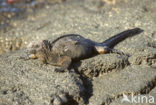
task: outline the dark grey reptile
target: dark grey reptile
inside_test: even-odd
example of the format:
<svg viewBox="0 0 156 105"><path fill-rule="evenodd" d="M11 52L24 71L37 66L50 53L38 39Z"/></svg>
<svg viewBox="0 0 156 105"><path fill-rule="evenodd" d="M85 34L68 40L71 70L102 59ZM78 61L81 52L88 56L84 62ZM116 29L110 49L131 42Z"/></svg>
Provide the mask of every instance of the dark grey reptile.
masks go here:
<svg viewBox="0 0 156 105"><path fill-rule="evenodd" d="M52 41L53 40L44 40L31 43L28 46L28 59L39 59L45 63L60 67L57 71L63 71L69 68L72 62L77 61L94 56L98 54L103 54L111 52L114 53L121 53L113 48L114 46L123 40L134 35L138 34L143 31L139 28L135 28L133 29L127 30L116 35L108 39L101 43L96 42L89 39L87 39L80 35L71 34L67 35L64 35Z"/></svg>

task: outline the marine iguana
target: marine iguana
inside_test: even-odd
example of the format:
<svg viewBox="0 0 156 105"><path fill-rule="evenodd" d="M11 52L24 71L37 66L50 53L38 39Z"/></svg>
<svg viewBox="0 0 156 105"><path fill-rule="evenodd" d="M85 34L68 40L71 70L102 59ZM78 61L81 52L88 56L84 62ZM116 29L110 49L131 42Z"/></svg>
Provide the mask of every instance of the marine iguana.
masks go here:
<svg viewBox="0 0 156 105"><path fill-rule="evenodd" d="M94 56L98 54L103 54L111 52L114 53L121 53L113 48L114 46L123 40L134 35L138 34L143 31L139 28L135 28L133 29L127 30L116 35L108 39L101 43L96 42L89 39L87 39L80 35L72 34L64 35L54 40L46 40L38 41L31 43L27 46L29 55L28 53L27 59L36 59L36 58L44 62L45 63L53 65L58 67L60 68L55 70L58 71L64 71L69 68L72 62L77 61Z"/></svg>

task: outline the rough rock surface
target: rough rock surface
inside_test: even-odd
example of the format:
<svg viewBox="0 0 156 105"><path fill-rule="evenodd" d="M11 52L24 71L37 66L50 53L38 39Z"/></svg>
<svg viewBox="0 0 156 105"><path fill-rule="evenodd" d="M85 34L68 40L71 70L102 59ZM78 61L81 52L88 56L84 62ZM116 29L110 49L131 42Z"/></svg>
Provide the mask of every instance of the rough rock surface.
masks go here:
<svg viewBox="0 0 156 105"><path fill-rule="evenodd" d="M75 64L74 65L74 69L78 71L79 73L83 74L88 77L90 78L99 76L104 74L105 73L111 72L114 71L121 70L125 67L129 65L128 57L124 55L112 54L105 54L103 55L99 55L89 59L83 60Z"/></svg>
<svg viewBox="0 0 156 105"><path fill-rule="evenodd" d="M32 60L26 61L22 60L17 57L22 54L22 51L10 54L9 53L2 56L1 57L0 65L1 71L0 70L1 75L0 80L1 84L0 91L1 92L0 96L4 104L6 99L8 99L13 102L12 103L13 105L18 104L16 105L23 104L31 104L29 105L36 104L49 104L58 100L54 100L57 96L59 101L61 99L66 102L67 101L75 100L75 102L79 100L83 102L82 96L85 89L84 88L82 80L80 79L78 75L71 70L69 74L69 72L62 73L58 73L54 72L54 67L49 65L45 65L40 62L36 61L30 61ZM69 100L65 98L70 97L72 98Z"/></svg>
<svg viewBox="0 0 156 105"><path fill-rule="evenodd" d="M131 66L127 67L121 71L120 72L116 72L110 73L94 79L93 82L93 96L91 96L90 101L90 105L99 105L108 104L112 102L115 99L121 96L123 94L121 93L129 94L133 93L134 94L145 94L149 92L154 86L155 88L156 82L156 70L153 68L146 67L135 65L136 66Z"/></svg>
<svg viewBox="0 0 156 105"><path fill-rule="evenodd" d="M36 14L29 15L26 19L21 20L11 21L12 29L6 32L0 32L0 53L4 53L0 57L0 104L12 105L60 105L65 103L67 105L80 105L84 104L93 105L102 105L104 104L121 105L125 103L121 103L122 95L124 92L128 95L133 93L136 95L140 94L143 95L155 95L156 81L156 28L156 0L141 0L118 0L73 0L71 1L46 7L36 12ZM114 35L126 29L138 27L145 31L131 38L129 38L118 44L115 48L129 55L129 57L124 55L112 54L99 55L73 64L73 68L67 72L61 73L54 72L55 67L43 64L37 60L30 60L26 61L19 59L19 56L24 54L25 47L29 42L43 39L54 38L66 34L70 34L72 33L79 34L87 38L93 39L95 41L101 42ZM10 50L23 49L18 51L10 52ZM5 55L4 52L8 52Z"/></svg>
<svg viewBox="0 0 156 105"><path fill-rule="evenodd" d="M156 88L155 88L151 90L149 94L139 94L133 95L133 97L136 96L140 97L140 100L142 96L146 96L147 97L145 100L145 97L142 101L141 99L140 102L143 102L141 103L138 102L140 101L136 98L134 103L130 102L125 102L127 101L122 102L121 99L122 101L123 97L120 97L114 100L110 105L133 105L131 104L136 105L134 104L141 105L155 105L156 103L156 102L152 103L154 102L150 103L149 104L149 99L153 99L150 97L154 97L154 101L155 100L156 94ZM131 100L132 99L132 95L129 95L128 98L129 99Z"/></svg>

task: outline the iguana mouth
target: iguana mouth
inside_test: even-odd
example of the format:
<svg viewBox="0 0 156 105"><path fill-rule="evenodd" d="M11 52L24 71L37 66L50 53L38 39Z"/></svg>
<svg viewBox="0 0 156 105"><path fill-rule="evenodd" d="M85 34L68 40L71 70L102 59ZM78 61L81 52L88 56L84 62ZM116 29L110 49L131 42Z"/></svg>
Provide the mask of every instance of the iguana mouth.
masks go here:
<svg viewBox="0 0 156 105"><path fill-rule="evenodd" d="M31 54L27 56L31 59L36 59L38 57L34 54Z"/></svg>

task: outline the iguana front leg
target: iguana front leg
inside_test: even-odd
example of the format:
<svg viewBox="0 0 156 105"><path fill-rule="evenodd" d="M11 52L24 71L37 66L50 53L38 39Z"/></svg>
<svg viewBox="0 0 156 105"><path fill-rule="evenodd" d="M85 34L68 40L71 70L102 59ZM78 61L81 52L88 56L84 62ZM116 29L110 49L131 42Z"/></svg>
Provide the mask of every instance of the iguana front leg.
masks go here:
<svg viewBox="0 0 156 105"><path fill-rule="evenodd" d="M59 58L57 62L58 63L53 64L55 63L51 63L49 64L57 66L59 67L54 70L57 72L63 72L67 70L67 68L68 70L72 61L70 57L66 56L63 56Z"/></svg>

